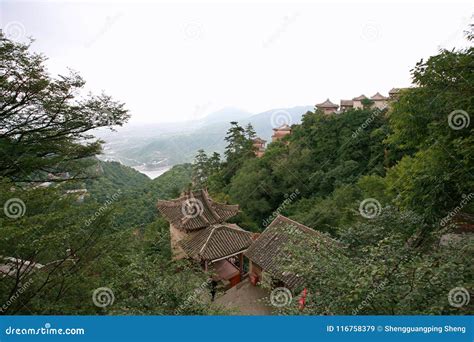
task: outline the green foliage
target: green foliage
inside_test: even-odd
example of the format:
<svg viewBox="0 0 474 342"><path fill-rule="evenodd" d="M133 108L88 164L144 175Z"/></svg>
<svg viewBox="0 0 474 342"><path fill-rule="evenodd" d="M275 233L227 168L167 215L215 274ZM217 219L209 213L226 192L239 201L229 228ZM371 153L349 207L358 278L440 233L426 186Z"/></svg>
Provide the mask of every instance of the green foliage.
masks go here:
<svg viewBox="0 0 474 342"><path fill-rule="evenodd" d="M95 283L93 276L89 284L80 282L96 269L96 263L103 251L107 249L108 238L115 233L110 224L111 206L99 211L98 203L79 204L75 196L67 195L59 188L47 188L23 189L15 186L9 182L3 181L0 185L0 202L5 203L9 200L22 201L24 205L23 215L17 218L1 215L0 220L2 231L0 242L1 256L10 258L1 262L13 265L11 276L1 278L1 302L6 303L10 296L20 289L29 280L32 284L23 295L9 307L5 313L60 313L66 307L70 310L79 309L79 314L82 309L81 302L87 297L87 288ZM73 302L67 300L72 294L74 292ZM31 262L37 263L38 267L33 267ZM75 286L76 281L81 285Z"/></svg>
<svg viewBox="0 0 474 342"><path fill-rule="evenodd" d="M110 96L103 94L96 96L91 94L85 97L79 95L86 82L75 72L53 78L47 73L45 65L46 57L29 51L30 45L13 42L0 32L0 95L1 99L0 120L0 152L3 156L0 160L0 177L8 177L17 181L43 181L51 174L60 174L68 171L69 178L83 178L87 176L82 173L89 158L100 152L101 146L99 140L93 140L89 132L95 128L121 125L128 120L129 115L123 104L113 100Z"/></svg>
<svg viewBox="0 0 474 342"><path fill-rule="evenodd" d="M468 313L469 307L459 310L449 305L447 295L452 288L462 285L467 286L474 273L465 262L474 251L464 240L454 245L438 248L439 235L420 233L429 230L424 227L423 218L413 213L407 212L401 213L389 206L382 209L382 215L374 220L362 220L350 226L342 233L339 248L321 243L320 238L310 238L308 242L314 247L298 248L299 241L296 237L292 246L288 247L288 252L297 256L295 262L285 265L290 270L307 278L308 297L305 311L299 311L293 305L285 309L286 313L312 314L319 315L384 314L388 315L407 314L457 314Z"/></svg>
<svg viewBox="0 0 474 342"><path fill-rule="evenodd" d="M226 158L221 172L224 182L228 184L237 171L247 159L255 157L253 150L253 140L255 133L251 125L249 124L246 129L239 126L237 122L230 122L231 126L228 131L225 140L227 144L224 154Z"/></svg>
<svg viewBox="0 0 474 342"><path fill-rule="evenodd" d="M204 150L200 149L197 154L194 160L193 167L193 182L196 187L201 188L202 188L206 181L209 175L208 174L208 165L209 163L208 158Z"/></svg>
<svg viewBox="0 0 474 342"><path fill-rule="evenodd" d="M412 72L414 81L418 87L405 90L399 100L393 105L393 109L390 113L390 126L393 132L387 140L398 149L406 152L401 162L389 170L387 184L393 195L397 197L397 203L401 208L413 210L422 214L432 221L437 220L458 205L463 195L470 193L474 186L472 174L474 170L473 125L469 123L469 116L474 112L474 77L472 71L474 64L474 47L458 51L441 51L440 54L429 58L426 62L420 61Z"/></svg>
<svg viewBox="0 0 474 342"><path fill-rule="evenodd" d="M176 263L171 260L168 223L157 216L156 200L176 197L191 184L191 164L177 166L153 181L133 169L114 162L102 162L93 157L101 151L101 143L88 133L95 128L120 125L129 118L124 106L105 95L82 97L78 95L86 82L76 73L54 79L44 69L45 56L29 52L29 46L10 41L0 33L0 89L2 106L0 112L0 152L4 157L0 162L0 203L6 208L0 216L0 265L4 273L0 278L0 314L173 314L175 309L185 304L182 311L174 314L192 313L197 314L216 313L198 300L186 301L187 297L206 280L202 272L188 262ZM110 287L116 301L105 309L94 305L93 294L98 287ZM215 167L216 155L211 159Z"/></svg>
<svg viewBox="0 0 474 342"><path fill-rule="evenodd" d="M156 211L156 200L177 198L184 189L207 187L215 201L239 204L242 212L232 220L250 231L261 231L277 213L283 214L326 234L303 241L298 236L287 250L293 261L281 260L288 270L304 277L309 294L304 312L291 305L282 312L289 314L464 314L473 308L454 308L447 301L447 293L454 287L471 285L473 245L461 237L448 244L440 244L441 236L456 229L456 225L440 226L440 219L451 212L472 213L473 203L459 204L472 192L474 165L472 125L468 124L474 108L474 49L444 51L417 64L412 73L416 87L403 90L386 111L372 108L373 101L364 101L364 108L331 115L309 111L284 140L271 143L262 158L256 158L253 150L254 128L249 125L244 128L233 121L226 137L225 161L216 153L209 156L200 149L193 164L178 165L154 180L118 163L97 161L93 156L101 151L101 141L90 140L88 132L94 128L123 124L129 117L123 105L105 95L82 98L76 95L85 83L76 73L54 79L45 72L43 56L28 52L29 46L12 42L0 34L0 90L3 104L0 114L0 152L7 156L0 161L0 204L13 199L26 205L19 218L1 214L0 254L2 265L12 266L8 275L0 279L0 303L12 302L1 313L18 314L217 314L207 305L206 276L195 263L171 260L169 225ZM110 307L100 308L92 303L92 293L98 287L110 287L117 301ZM362 217L359 207L364 199L375 199L380 205L380 213L371 218ZM82 200L76 190L88 190ZM16 300L10 301L20 289L24 290Z"/></svg>

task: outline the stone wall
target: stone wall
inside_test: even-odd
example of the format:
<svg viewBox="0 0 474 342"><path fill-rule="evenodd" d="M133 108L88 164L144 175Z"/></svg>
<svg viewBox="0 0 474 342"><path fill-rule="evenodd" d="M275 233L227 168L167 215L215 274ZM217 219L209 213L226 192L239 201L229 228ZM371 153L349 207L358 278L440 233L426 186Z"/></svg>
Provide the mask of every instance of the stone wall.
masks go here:
<svg viewBox="0 0 474 342"><path fill-rule="evenodd" d="M179 246L178 242L187 237L187 234L170 224L170 234L171 248L173 255L173 259L176 260L181 259L186 257L186 255L183 249Z"/></svg>

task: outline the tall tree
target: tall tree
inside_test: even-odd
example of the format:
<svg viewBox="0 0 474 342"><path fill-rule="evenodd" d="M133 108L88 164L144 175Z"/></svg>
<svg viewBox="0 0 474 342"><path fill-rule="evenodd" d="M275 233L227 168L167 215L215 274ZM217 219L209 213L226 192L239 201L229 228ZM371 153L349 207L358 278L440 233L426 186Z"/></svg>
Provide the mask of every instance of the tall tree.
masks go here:
<svg viewBox="0 0 474 342"><path fill-rule="evenodd" d="M421 60L411 72L417 87L404 90L389 115L392 133L387 141L406 154L402 160L388 172L388 186L397 199L397 204L403 208L413 210L434 221L445 215L459 204L474 188L474 148L474 125L470 121L474 108L474 47L452 51L444 50L425 61Z"/></svg>
<svg viewBox="0 0 474 342"><path fill-rule="evenodd" d="M221 157L219 153L215 152L209 157L208 164L209 162L209 169L210 175L211 175L219 171L221 167Z"/></svg>
<svg viewBox="0 0 474 342"><path fill-rule="evenodd" d="M226 158L225 167L223 176L226 184L228 184L231 179L242 165L244 161L254 156L253 149L253 141L248 137L248 133L252 134L240 126L237 122L233 121L229 129L225 138L227 145L224 153Z"/></svg>
<svg viewBox="0 0 474 342"><path fill-rule="evenodd" d="M44 181L51 174L69 173L68 178L85 178L84 163L88 159L101 151L100 141L93 139L89 132L95 128L121 125L128 120L129 116L124 104L113 100L110 96L104 94L98 95L89 94L85 96L81 94L85 84L81 76L74 72L54 78L47 73L45 65L46 57L29 51L31 43L25 44L11 41L0 32L0 155L0 176L8 177L16 181ZM61 180L56 178L48 180Z"/></svg>
<svg viewBox="0 0 474 342"><path fill-rule="evenodd" d="M193 183L196 188L202 188L206 182L209 175L209 160L204 150L199 149L193 163Z"/></svg>

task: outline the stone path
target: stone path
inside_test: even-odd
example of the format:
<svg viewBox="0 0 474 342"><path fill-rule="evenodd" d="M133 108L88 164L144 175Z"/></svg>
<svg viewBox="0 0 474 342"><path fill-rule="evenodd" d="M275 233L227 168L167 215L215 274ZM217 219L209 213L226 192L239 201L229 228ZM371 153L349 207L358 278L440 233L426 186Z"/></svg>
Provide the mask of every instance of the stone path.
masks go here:
<svg viewBox="0 0 474 342"><path fill-rule="evenodd" d="M267 304L268 300L269 292L261 287L252 285L247 278L243 281L229 290L224 294L216 298L212 305L216 307L222 307L226 309L232 310L235 315L272 315L272 308ZM266 297L266 301L262 300Z"/></svg>

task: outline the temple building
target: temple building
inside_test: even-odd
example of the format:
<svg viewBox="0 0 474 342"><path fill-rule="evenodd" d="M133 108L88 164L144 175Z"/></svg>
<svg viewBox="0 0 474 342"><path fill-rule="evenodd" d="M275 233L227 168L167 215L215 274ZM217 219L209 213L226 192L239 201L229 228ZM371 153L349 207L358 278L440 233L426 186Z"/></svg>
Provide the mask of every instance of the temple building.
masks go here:
<svg viewBox="0 0 474 342"><path fill-rule="evenodd" d="M318 104L316 104L316 108L319 110L323 111L324 114L331 114L336 112L339 106L331 102L328 97L328 99L322 103Z"/></svg>
<svg viewBox="0 0 474 342"><path fill-rule="evenodd" d="M278 141L285 137L287 135L291 134L291 127L287 124L283 124L283 125L277 128L273 128L274 134L273 132L272 138L272 142Z"/></svg>
<svg viewBox="0 0 474 342"><path fill-rule="evenodd" d="M369 99L373 101L372 109L373 108L383 109L387 107L388 103L388 98L382 95L378 92Z"/></svg>
<svg viewBox="0 0 474 342"><path fill-rule="evenodd" d="M357 97L353 98L353 108L356 109L360 109L364 108L363 101L369 99L364 95L363 94Z"/></svg>
<svg viewBox="0 0 474 342"><path fill-rule="evenodd" d="M205 271L211 271L216 274L217 278L230 287L240 282L243 274L243 254L252 243L252 233L246 231L234 224L224 222L239 212L239 205L228 205L215 202L210 198L206 190L187 191L179 198L171 200L159 200L157 204L158 210L170 224L170 239L174 259L190 258L199 262Z"/></svg>
<svg viewBox="0 0 474 342"><path fill-rule="evenodd" d="M389 98L390 100L394 100L398 99L399 94L401 90L401 88L392 88L389 92Z"/></svg>
<svg viewBox="0 0 474 342"><path fill-rule="evenodd" d="M253 140L253 146L255 154L259 158L263 156L265 151L265 146L266 140L261 139L261 138L258 137Z"/></svg>
<svg viewBox="0 0 474 342"><path fill-rule="evenodd" d="M298 289L304 286L304 279L299 275L289 271L288 270L286 263L290 263L298 256L293 257L287 248L291 246L292 242L292 237L297 237L298 244L306 247L304 248L313 248L309 242L312 239L316 239L318 244L322 244L330 249L339 248L338 243L334 240L321 233L306 226L281 215L278 215L272 222L258 237L245 253L245 255L249 260L249 275L251 283L254 285L262 281L268 282L276 286L284 286L293 291Z"/></svg>
<svg viewBox="0 0 474 342"><path fill-rule="evenodd" d="M353 100L340 100L340 111L343 112L344 112L353 108L354 104L353 105Z"/></svg>
<svg viewBox="0 0 474 342"><path fill-rule="evenodd" d="M342 113L347 111L351 109L364 109L364 100L369 100L373 102L370 106L370 108L375 109L373 108L384 109L389 106L389 102L397 99L402 88L393 88L389 91L389 95L387 98L378 92L376 94L369 98L363 94L350 100L340 100L339 112L337 109L337 105L333 104L328 98L325 102L316 105L316 108L322 110L325 114L334 113Z"/></svg>

